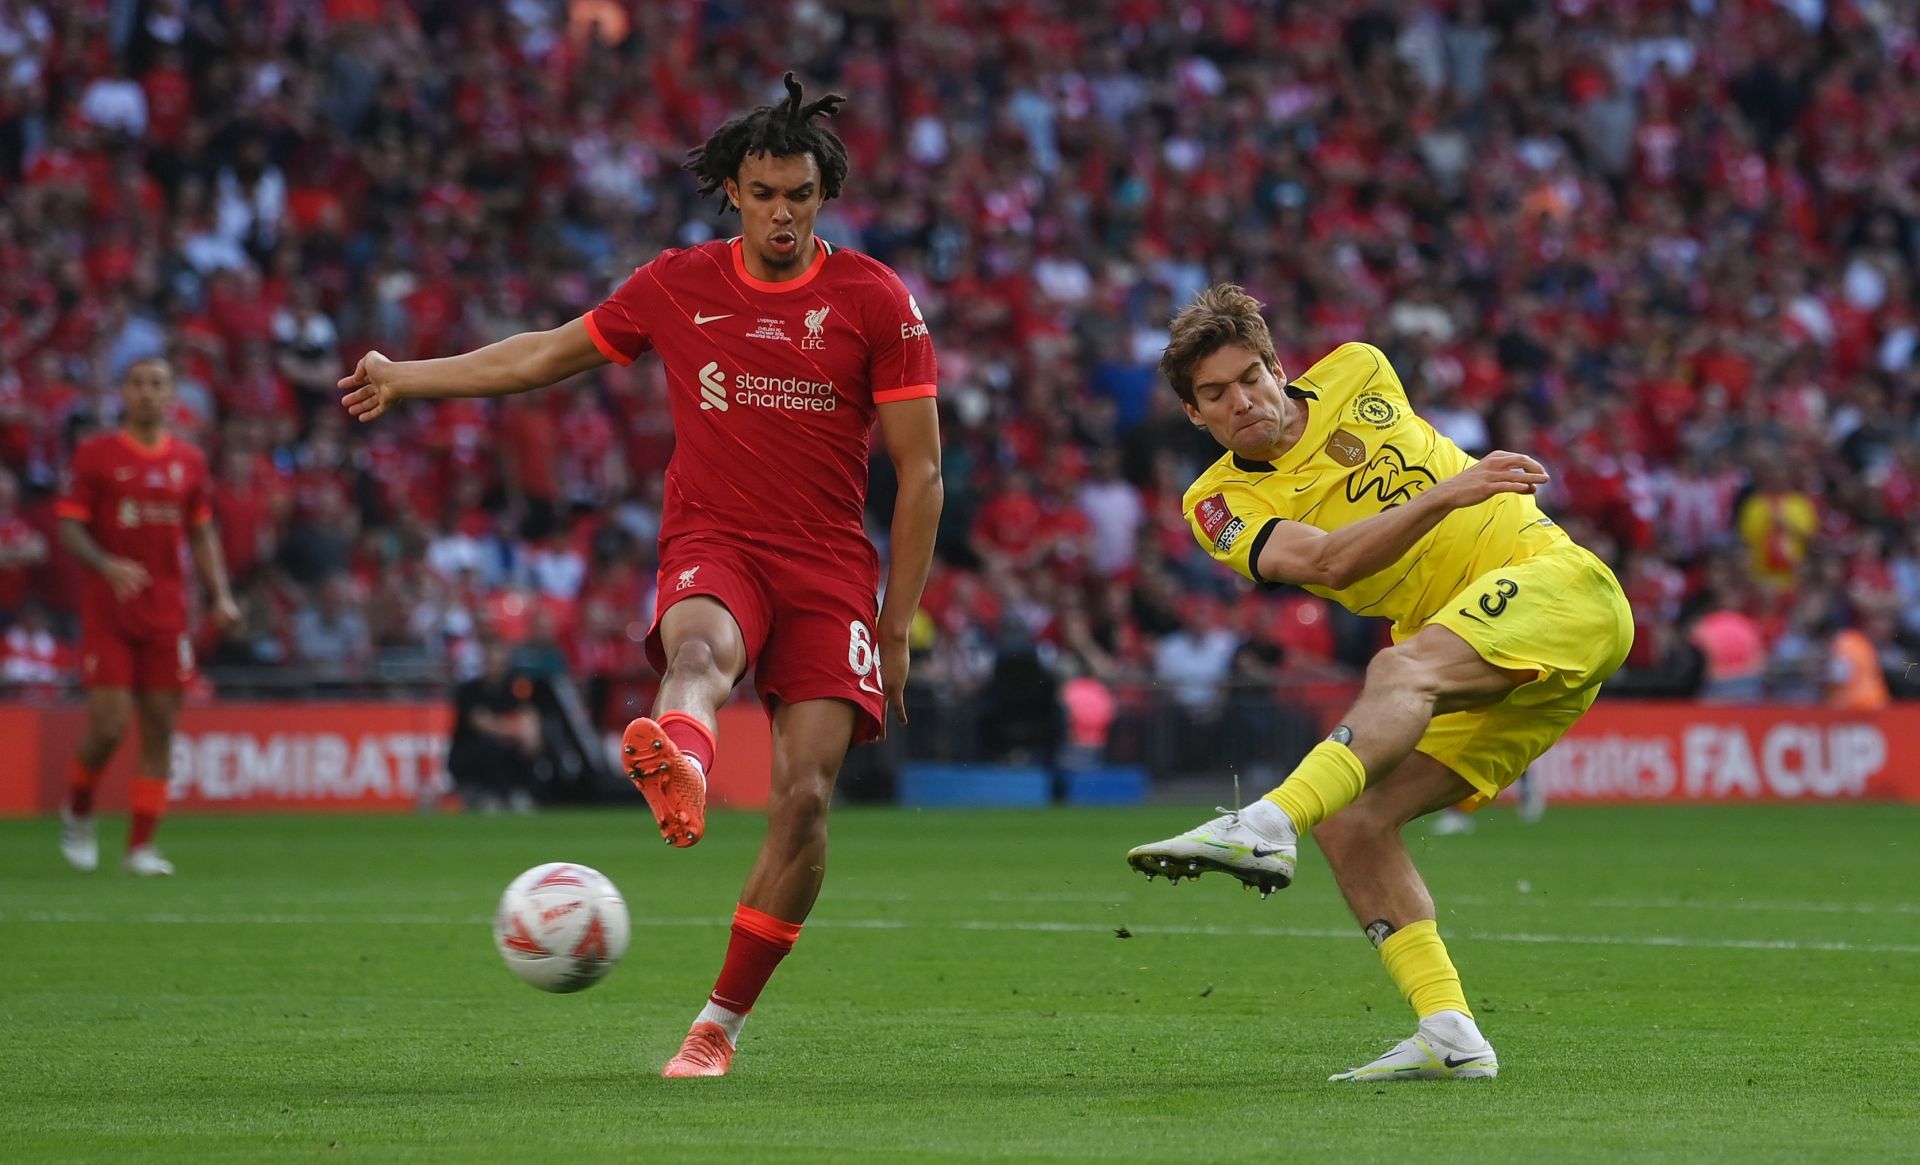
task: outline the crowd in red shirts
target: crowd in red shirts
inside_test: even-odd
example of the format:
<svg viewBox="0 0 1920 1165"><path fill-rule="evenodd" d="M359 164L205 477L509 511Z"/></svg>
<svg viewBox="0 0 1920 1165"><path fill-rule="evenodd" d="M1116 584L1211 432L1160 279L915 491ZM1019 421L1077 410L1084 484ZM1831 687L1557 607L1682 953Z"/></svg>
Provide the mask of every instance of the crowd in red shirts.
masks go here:
<svg viewBox="0 0 1920 1165"><path fill-rule="evenodd" d="M211 661L362 674L372 665L470 670L489 631L529 645L526 656L592 676L642 674L662 469L673 446L658 367L644 360L513 402L412 407L366 430L346 426L332 383L369 346L399 358L442 354L574 316L657 251L732 229L678 168L686 152L731 113L773 97L784 68L852 96L836 123L855 165L819 231L892 264L916 293L940 347L948 509L919 639L929 682L978 686L1012 639L1083 679L1157 675L1171 687L1354 665L1379 635L1304 595L1250 595L1202 557L1178 510L1182 487L1212 454L1153 371L1168 315L1200 286L1231 277L1267 302L1284 363L1296 371L1348 338L1386 348L1425 415L1468 450L1524 449L1555 471L1548 507L1617 567L1640 617L1634 674L1727 697L1824 698L1861 641L1898 685L1920 637L1920 375L1913 283L1920 230L1920 48L1909 6L1877 0L1391 0L1359 5L938 0L908 6L592 0L0 0L0 601L5 677L57 677L75 565L51 546L47 507L76 434L113 419L112 386L131 359L164 353L178 370L181 428L206 447L218 475L217 517L248 616L225 641L201 644ZM882 465L874 512L891 503Z"/></svg>

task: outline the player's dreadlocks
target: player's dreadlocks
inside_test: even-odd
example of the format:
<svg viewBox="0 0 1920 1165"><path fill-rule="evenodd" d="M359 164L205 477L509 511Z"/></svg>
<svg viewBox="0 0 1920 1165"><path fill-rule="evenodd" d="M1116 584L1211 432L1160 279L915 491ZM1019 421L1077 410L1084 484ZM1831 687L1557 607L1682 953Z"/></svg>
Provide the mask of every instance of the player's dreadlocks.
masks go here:
<svg viewBox="0 0 1920 1165"><path fill-rule="evenodd" d="M790 71L783 78L788 97L777 105L765 105L725 122L702 146L690 151L685 168L699 179L699 194L705 196L723 190L725 181L736 177L743 160L750 155L768 154L778 157L812 153L821 172L822 191L825 199L837 197L848 171L848 157L843 142L829 129L811 123L815 117L833 115L846 98L832 93L814 102L803 103L802 88Z"/></svg>

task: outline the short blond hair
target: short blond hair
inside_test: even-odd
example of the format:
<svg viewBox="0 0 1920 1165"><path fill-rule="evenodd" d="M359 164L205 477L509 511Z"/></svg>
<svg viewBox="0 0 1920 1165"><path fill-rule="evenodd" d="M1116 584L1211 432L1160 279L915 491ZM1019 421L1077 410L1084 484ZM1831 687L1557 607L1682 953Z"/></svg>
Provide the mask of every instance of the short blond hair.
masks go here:
<svg viewBox="0 0 1920 1165"><path fill-rule="evenodd" d="M1196 366L1221 348L1240 343L1260 357L1270 370L1277 372L1278 362L1268 324L1262 314L1263 305L1237 284L1221 283L1203 291L1171 320L1169 341L1158 364L1161 372L1178 396L1189 405L1195 403L1193 376Z"/></svg>

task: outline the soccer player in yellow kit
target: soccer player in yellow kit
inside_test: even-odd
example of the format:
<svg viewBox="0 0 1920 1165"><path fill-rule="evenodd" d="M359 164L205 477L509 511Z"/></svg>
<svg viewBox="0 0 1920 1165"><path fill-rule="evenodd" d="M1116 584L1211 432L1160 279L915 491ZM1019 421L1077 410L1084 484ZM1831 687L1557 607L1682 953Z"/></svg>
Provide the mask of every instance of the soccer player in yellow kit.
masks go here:
<svg viewBox="0 0 1920 1165"><path fill-rule="evenodd" d="M1197 538L1214 558L1263 586L1295 584L1362 614L1392 618L1394 645L1373 658L1357 701L1334 731L1265 797L1179 836L1130 850L1128 863L1152 877L1224 872L1267 894L1292 882L1300 837L1313 833L1349 906L1420 1019L1417 1033L1371 1063L1331 1077L1348 1081L1495 1076L1498 1058L1473 1018L1436 925L1434 904L1399 834L1408 821L1452 806L1487 802L1516 779L1584 713L1632 646L1631 610L1613 573L1541 512L1532 495L1549 477L1536 460L1502 451L1476 461L1414 414L1397 375L1377 347L1346 343L1288 383L1257 301L1233 284L1205 291L1174 319L1161 367L1192 420L1228 450L1185 494L1184 508Z"/></svg>

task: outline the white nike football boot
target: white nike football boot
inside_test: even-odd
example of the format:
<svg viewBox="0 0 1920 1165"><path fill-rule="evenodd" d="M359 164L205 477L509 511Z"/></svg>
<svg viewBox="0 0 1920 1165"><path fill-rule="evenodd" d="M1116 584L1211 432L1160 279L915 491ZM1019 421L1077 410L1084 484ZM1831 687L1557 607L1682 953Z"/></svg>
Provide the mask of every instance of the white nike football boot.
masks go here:
<svg viewBox="0 0 1920 1165"><path fill-rule="evenodd" d="M1442 1079L1494 1078L1499 1073L1495 1051L1470 1018L1456 1011L1444 1011L1422 1020L1416 1033L1370 1063L1329 1077L1332 1082L1363 1082Z"/></svg>
<svg viewBox="0 0 1920 1165"><path fill-rule="evenodd" d="M142 877L152 877L171 876L175 871L174 866L151 845L146 845L129 850L121 866L125 872Z"/></svg>
<svg viewBox="0 0 1920 1165"><path fill-rule="evenodd" d="M1164 875L1175 885L1184 877L1194 878L1209 870L1229 874L1247 887L1258 889L1263 899L1276 890L1286 888L1293 879L1297 861L1298 837L1283 814L1278 814L1281 836L1271 837L1255 831L1240 811L1221 809L1223 815L1179 836L1133 848L1126 856L1129 864L1149 877Z"/></svg>
<svg viewBox="0 0 1920 1165"><path fill-rule="evenodd" d="M60 845L62 855L75 870L82 872L92 872L97 869L99 858L95 819L91 815L83 817L75 815L68 806L63 805L61 809L62 827Z"/></svg>

